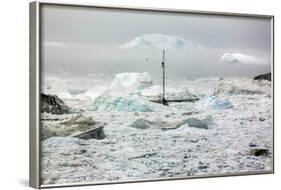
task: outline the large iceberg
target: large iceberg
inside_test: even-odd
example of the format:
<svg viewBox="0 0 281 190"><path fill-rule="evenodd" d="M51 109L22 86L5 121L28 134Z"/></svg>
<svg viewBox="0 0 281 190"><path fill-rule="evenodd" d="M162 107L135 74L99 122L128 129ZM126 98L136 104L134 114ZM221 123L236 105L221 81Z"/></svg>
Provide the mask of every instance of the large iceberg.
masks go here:
<svg viewBox="0 0 281 190"><path fill-rule="evenodd" d="M112 95L116 96L114 95L128 94L132 93L138 90L141 90L150 86L153 84L149 73L145 72L141 73L120 73L115 76L115 79L114 79L106 93Z"/></svg>
<svg viewBox="0 0 281 190"><path fill-rule="evenodd" d="M142 73L120 73L115 76L115 78L107 90L101 95L95 98L93 105L93 110L98 111L117 111L138 112L149 112L153 111L152 104L149 100L143 98L138 95L142 90L153 85L151 78L149 73L146 72Z"/></svg>
<svg viewBox="0 0 281 190"><path fill-rule="evenodd" d="M139 112L148 112L155 111L159 106L163 106L150 101L162 100L162 86L158 85L154 85L148 72L143 73L121 73L117 74L115 78L109 87L104 93L94 99L93 107L92 107L94 111L116 111ZM199 98L193 93L185 86L181 86L178 88L173 88L167 87L165 95L166 99L171 100L194 99Z"/></svg>

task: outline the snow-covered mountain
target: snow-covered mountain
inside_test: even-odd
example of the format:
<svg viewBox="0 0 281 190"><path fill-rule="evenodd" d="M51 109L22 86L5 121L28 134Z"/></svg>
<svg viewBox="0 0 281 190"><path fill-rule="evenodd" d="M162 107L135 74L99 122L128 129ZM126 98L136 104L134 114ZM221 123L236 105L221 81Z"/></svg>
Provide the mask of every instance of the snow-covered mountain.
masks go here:
<svg viewBox="0 0 281 190"><path fill-rule="evenodd" d="M202 48L200 45L193 43L184 39L184 38L176 36L173 36L161 34L148 34L141 36L137 37L131 41L128 42L120 46L122 48L127 48L144 47L148 47L160 49L170 49L177 50L187 48Z"/></svg>

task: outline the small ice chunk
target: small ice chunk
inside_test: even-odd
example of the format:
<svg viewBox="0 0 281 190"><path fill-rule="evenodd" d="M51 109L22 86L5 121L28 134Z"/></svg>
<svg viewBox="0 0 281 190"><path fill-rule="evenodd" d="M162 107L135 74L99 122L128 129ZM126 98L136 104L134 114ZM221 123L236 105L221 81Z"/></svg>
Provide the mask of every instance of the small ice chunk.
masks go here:
<svg viewBox="0 0 281 190"><path fill-rule="evenodd" d="M200 103L199 101L199 105L201 104L202 107L210 107L216 109L226 109L233 108L233 106L231 102L227 99L223 99L216 96L211 96L204 98Z"/></svg>
<svg viewBox="0 0 281 190"><path fill-rule="evenodd" d="M44 144L48 146L49 145L53 146L60 145L84 145L89 144L86 141L78 138L70 137L53 137L46 139L44 142Z"/></svg>
<svg viewBox="0 0 281 190"><path fill-rule="evenodd" d="M195 118L191 117L191 118L186 119L182 121L177 124L176 124L175 128L178 128L182 126L187 124L190 128L191 127L202 129L208 129L208 125L212 123L209 122L214 122L212 118L208 117L207 118L202 120Z"/></svg>
<svg viewBox="0 0 281 190"><path fill-rule="evenodd" d="M142 118L140 118L136 120L131 124L128 126L131 127L139 129L148 129L151 125L152 123L149 121Z"/></svg>

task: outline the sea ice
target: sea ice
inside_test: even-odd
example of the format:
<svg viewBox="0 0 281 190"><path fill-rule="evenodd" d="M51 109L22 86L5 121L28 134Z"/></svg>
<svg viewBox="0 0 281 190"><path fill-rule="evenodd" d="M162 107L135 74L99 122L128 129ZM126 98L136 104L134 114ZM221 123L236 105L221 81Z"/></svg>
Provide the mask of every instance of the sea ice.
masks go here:
<svg viewBox="0 0 281 190"><path fill-rule="evenodd" d="M44 142L44 144L48 146L67 145L84 145L88 144L87 141L77 138L73 137L53 137L46 139Z"/></svg>
<svg viewBox="0 0 281 190"><path fill-rule="evenodd" d="M121 95L116 95L114 89L112 94L104 93L96 98L94 102L89 100L92 108L81 112L86 118L80 118L78 122L88 123L87 118L92 117L92 120L104 124L106 139L97 140L95 139L85 140L69 137L52 137L42 141L42 164L43 168L41 178L43 184L53 184L91 182L107 182L133 180L160 179L159 178L215 175L265 172L271 172L273 160L272 123L272 108L271 83L267 81L254 81L250 79L232 78L234 79L225 78L213 80L207 79L190 81L184 80L174 81L173 89L177 92L180 85L187 85L189 93L193 91L200 95L201 100L197 102L187 102L171 103L168 107L148 101L140 92L150 92L154 95L153 86L149 86L142 89L132 88L131 83L125 85L115 84L120 87L130 89ZM58 115L43 113L42 126L57 126L63 121L69 121L71 114ZM189 122L209 129L190 127L187 121L182 127L174 128L175 125L190 118L194 118ZM136 122L140 124L145 123L145 130L128 127ZM69 130L69 125L65 125L65 131ZM166 127L171 130L158 130ZM212 93L219 89L218 94Z"/></svg>

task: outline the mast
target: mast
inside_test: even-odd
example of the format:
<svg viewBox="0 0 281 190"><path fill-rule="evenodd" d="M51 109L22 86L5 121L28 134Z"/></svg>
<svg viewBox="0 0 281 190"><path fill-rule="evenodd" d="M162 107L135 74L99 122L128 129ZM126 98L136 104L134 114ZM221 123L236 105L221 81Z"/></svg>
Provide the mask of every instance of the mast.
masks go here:
<svg viewBox="0 0 281 190"><path fill-rule="evenodd" d="M162 77L163 86L163 90L162 94L163 92L162 101L163 105L168 105L168 103L165 98L165 49L163 49L162 62L162 73L163 73L162 75L163 79Z"/></svg>

